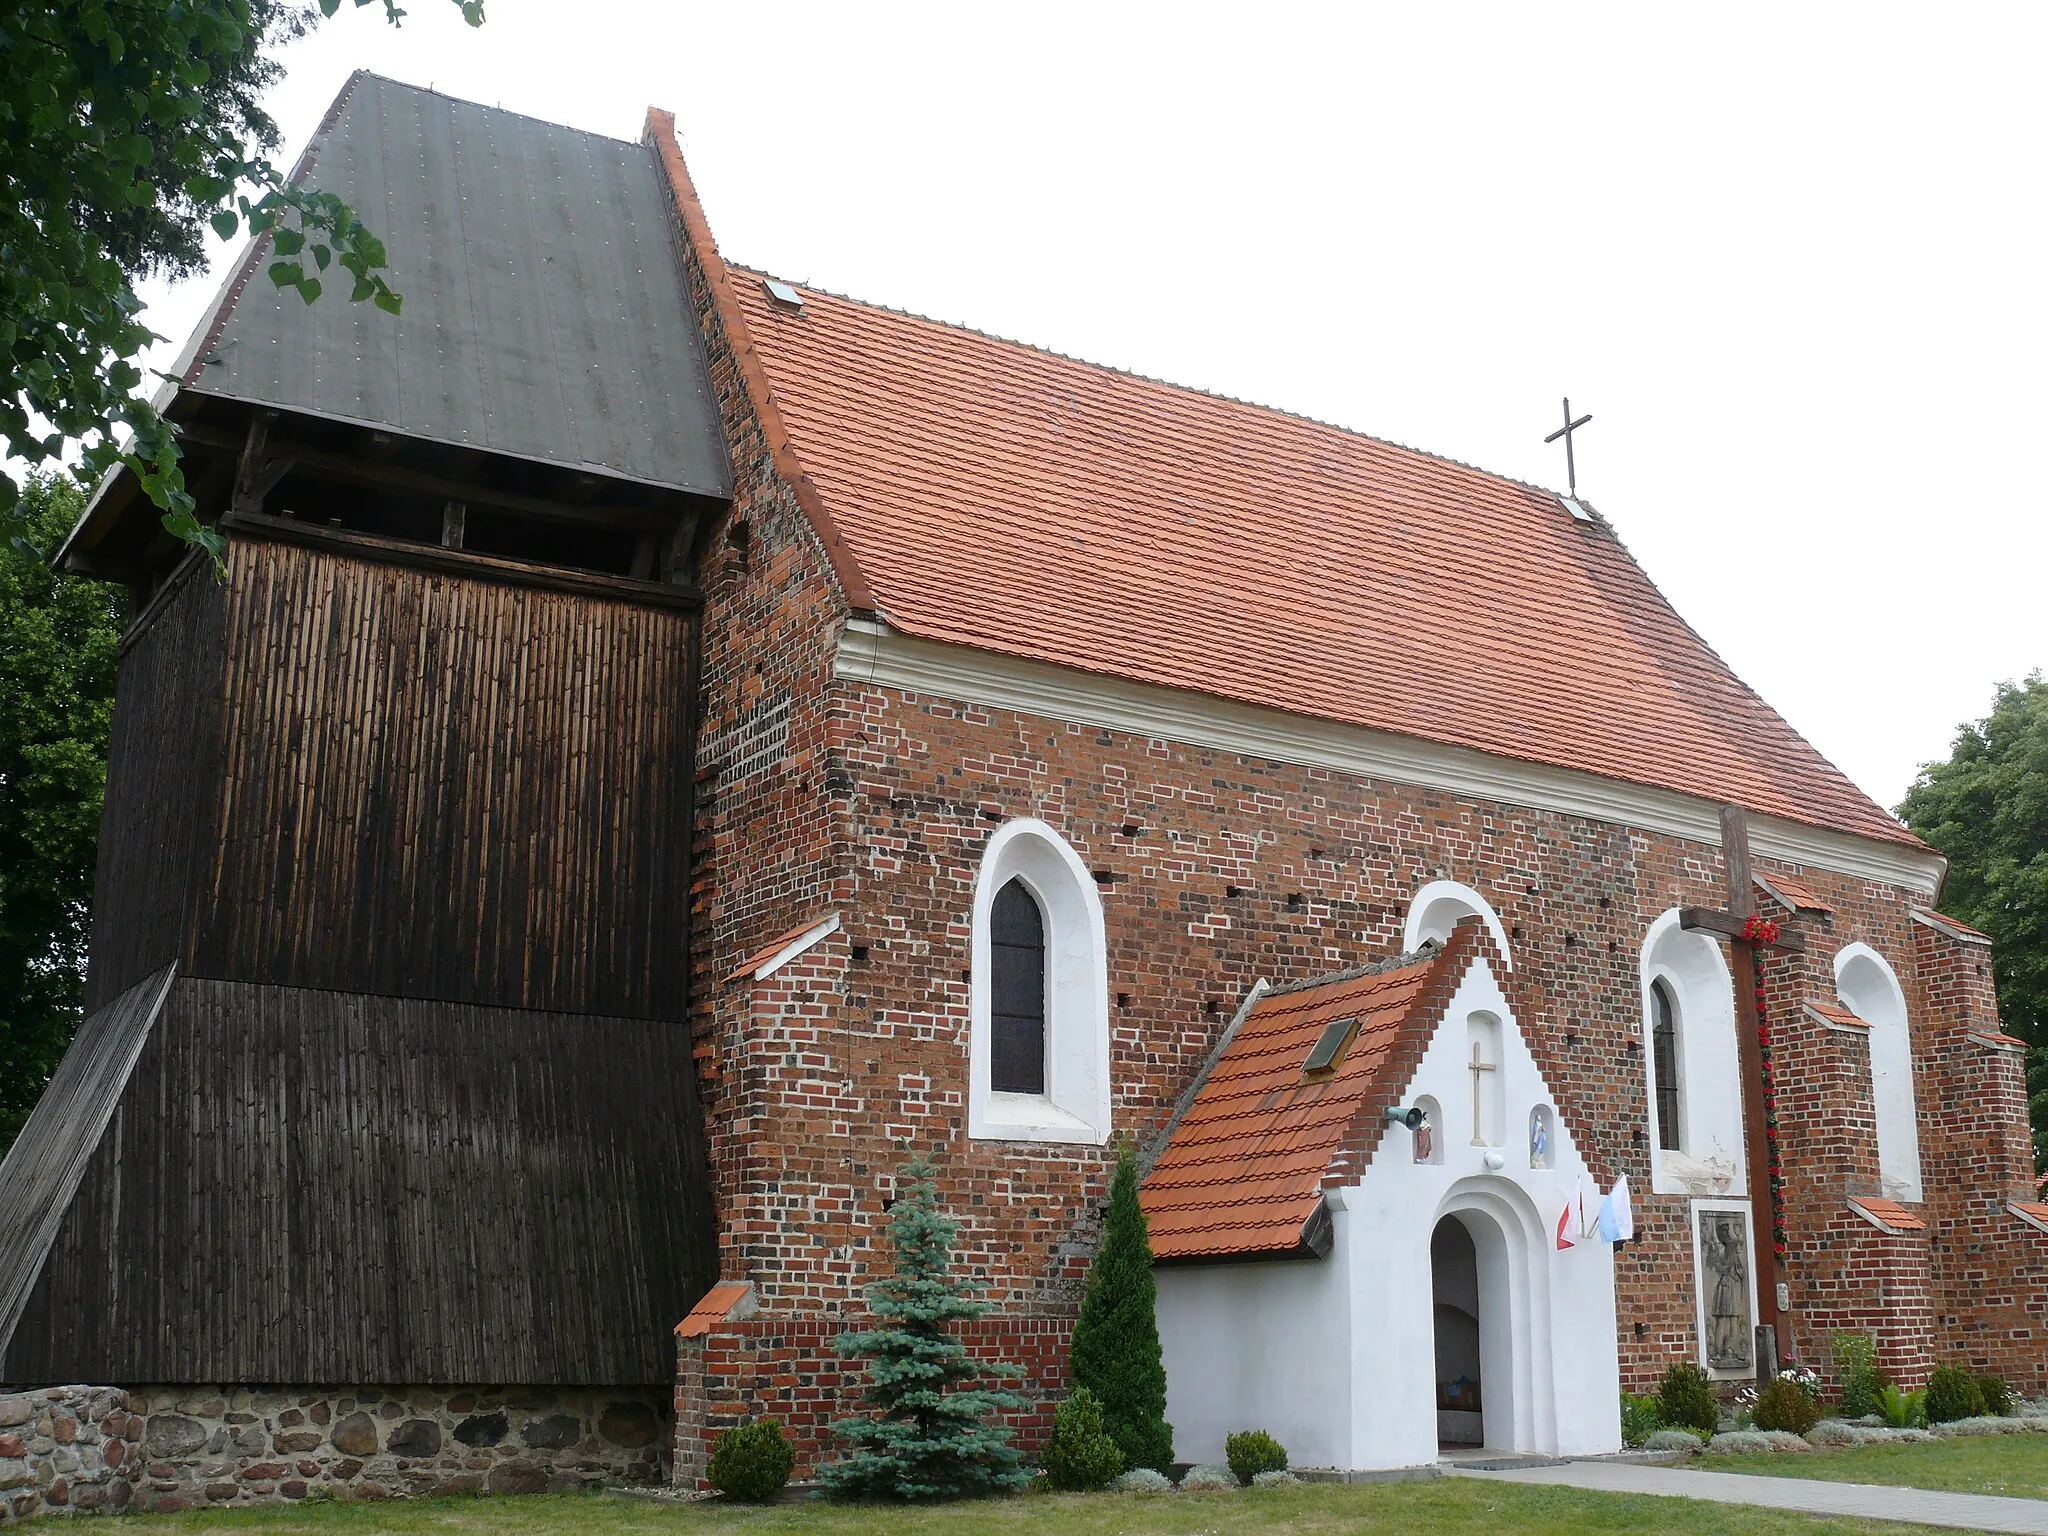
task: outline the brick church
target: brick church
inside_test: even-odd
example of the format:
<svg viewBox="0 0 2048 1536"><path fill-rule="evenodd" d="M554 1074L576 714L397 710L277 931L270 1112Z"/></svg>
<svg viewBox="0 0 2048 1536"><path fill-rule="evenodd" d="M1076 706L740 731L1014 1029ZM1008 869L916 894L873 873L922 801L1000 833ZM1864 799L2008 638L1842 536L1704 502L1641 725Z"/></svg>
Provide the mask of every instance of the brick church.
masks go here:
<svg viewBox="0 0 2048 1536"><path fill-rule="evenodd" d="M626 144L358 74L321 124L302 167L386 237L403 316L279 295L252 249L193 338L163 409L184 428L190 484L229 541L222 575L164 535L131 480L103 484L60 562L131 590L103 838L87 1024L0 1176L0 1383L120 1388L137 1416L190 1423L217 1466L132 1498L238 1502L283 1488L569 1487L578 1476L692 1478L723 1424L778 1413L815 1466L849 1397L831 1345L882 1270L895 1168L927 1152L990 1310L975 1345L1028 1367L1025 1444L1043 1433L1119 1146L1142 1159L1179 1456L1214 1459L1231 1429L1270 1428L1305 1466L1413 1466L1451 1443L1565 1454L1618 1446L1616 1396L1689 1359L1729 1382L1794 1359L1827 1369L1833 1331L1864 1331L1903 1381L1955 1358L2048 1388L2048 1218L2031 1166L2020 1044L2000 1031L1986 937L1936 912L1944 861L1850 783L1699 640L1589 505L1417 450L804 287L724 260L664 112ZM293 1465L273 1441L283 1413L335 1427Z"/></svg>

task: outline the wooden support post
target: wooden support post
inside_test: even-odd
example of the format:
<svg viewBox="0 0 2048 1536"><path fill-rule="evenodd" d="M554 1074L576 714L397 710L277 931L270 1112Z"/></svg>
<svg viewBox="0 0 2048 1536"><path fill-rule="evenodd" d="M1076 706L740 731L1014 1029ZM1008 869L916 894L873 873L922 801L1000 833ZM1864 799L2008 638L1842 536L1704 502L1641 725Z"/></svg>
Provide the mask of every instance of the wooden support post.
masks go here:
<svg viewBox="0 0 2048 1536"><path fill-rule="evenodd" d="M1756 945L1744 939L1732 938L1730 948L1738 1018L1738 1041L1753 1252L1761 1326L1772 1334L1775 1350L1758 1352L1756 1365L1760 1379L1788 1354L1785 1322L1777 1304L1778 1285L1784 1277L1777 1259L1774 1237L1774 1206L1771 1191L1766 1103L1764 1098L1760 1021L1756 1004ZM1729 914L1742 922L1756 913L1745 816L1740 807L1729 805L1721 809L1722 840L1729 887Z"/></svg>
<svg viewBox="0 0 2048 1536"><path fill-rule="evenodd" d="M463 501L450 500L445 504L441 540L443 547L459 549L463 547L466 522L466 505Z"/></svg>

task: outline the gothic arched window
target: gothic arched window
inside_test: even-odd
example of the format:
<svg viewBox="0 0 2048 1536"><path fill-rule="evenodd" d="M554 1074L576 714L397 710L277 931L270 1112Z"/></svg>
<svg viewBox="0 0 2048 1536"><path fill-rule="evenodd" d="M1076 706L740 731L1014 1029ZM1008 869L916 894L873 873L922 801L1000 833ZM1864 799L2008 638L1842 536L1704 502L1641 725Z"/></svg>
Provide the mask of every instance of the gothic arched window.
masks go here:
<svg viewBox="0 0 2048 1536"><path fill-rule="evenodd" d="M1021 879L1012 879L997 894L991 912L991 1090L1000 1093L1042 1094L1045 1090L1046 1024L1046 937L1044 917L1038 902Z"/></svg>
<svg viewBox="0 0 2048 1536"><path fill-rule="evenodd" d="M980 1139L1104 1145L1112 1122L1107 934L1101 898L1089 866L1054 827L1037 818L1018 818L995 829L984 848L971 911L967 1055L968 1135Z"/></svg>
<svg viewBox="0 0 2048 1536"><path fill-rule="evenodd" d="M1676 1151L1681 1149L1680 1118L1680 1074L1676 1009L1667 984L1660 977L1651 986L1653 1013L1653 1075L1655 1086L1659 1141L1662 1150Z"/></svg>

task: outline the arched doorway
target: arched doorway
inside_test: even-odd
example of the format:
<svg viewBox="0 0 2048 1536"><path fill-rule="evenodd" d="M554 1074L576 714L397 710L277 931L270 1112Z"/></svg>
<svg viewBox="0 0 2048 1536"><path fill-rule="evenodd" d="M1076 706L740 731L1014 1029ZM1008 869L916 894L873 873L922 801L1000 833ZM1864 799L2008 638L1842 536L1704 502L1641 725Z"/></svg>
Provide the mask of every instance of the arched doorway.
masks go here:
<svg viewBox="0 0 2048 1536"><path fill-rule="evenodd" d="M1484 1444L1484 1367L1481 1344L1479 1263L1476 1247L1463 1219L1449 1214L1438 1221L1430 1244L1435 1340L1435 1394L1438 1440L1444 1450Z"/></svg>
<svg viewBox="0 0 2048 1536"><path fill-rule="evenodd" d="M1432 1294L1437 1322L1438 1402L1467 1395L1453 1391L1462 1375L1472 1381L1471 1406L1441 1407L1439 1412L1478 1416L1439 1419L1439 1444L1446 1449L1482 1445L1489 1451L1542 1452L1554 1443L1553 1363L1548 1326L1550 1299L1542 1223L1525 1192L1507 1179L1483 1177L1459 1182L1441 1207L1431 1240ZM1470 1369L1476 1333L1477 1372Z"/></svg>

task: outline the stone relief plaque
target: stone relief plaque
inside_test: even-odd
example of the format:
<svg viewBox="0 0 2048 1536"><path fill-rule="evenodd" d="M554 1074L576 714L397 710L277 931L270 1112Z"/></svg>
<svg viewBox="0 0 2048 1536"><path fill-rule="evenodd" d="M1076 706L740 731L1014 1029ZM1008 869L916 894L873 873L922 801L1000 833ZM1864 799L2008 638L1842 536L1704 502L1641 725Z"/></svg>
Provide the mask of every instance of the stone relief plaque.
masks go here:
<svg viewBox="0 0 2048 1536"><path fill-rule="evenodd" d="M1754 1328L1750 1305L1747 1212L1703 1209L1697 1213L1699 1228L1700 1282L1705 1305L1706 1355L1709 1366L1720 1371L1752 1369Z"/></svg>

